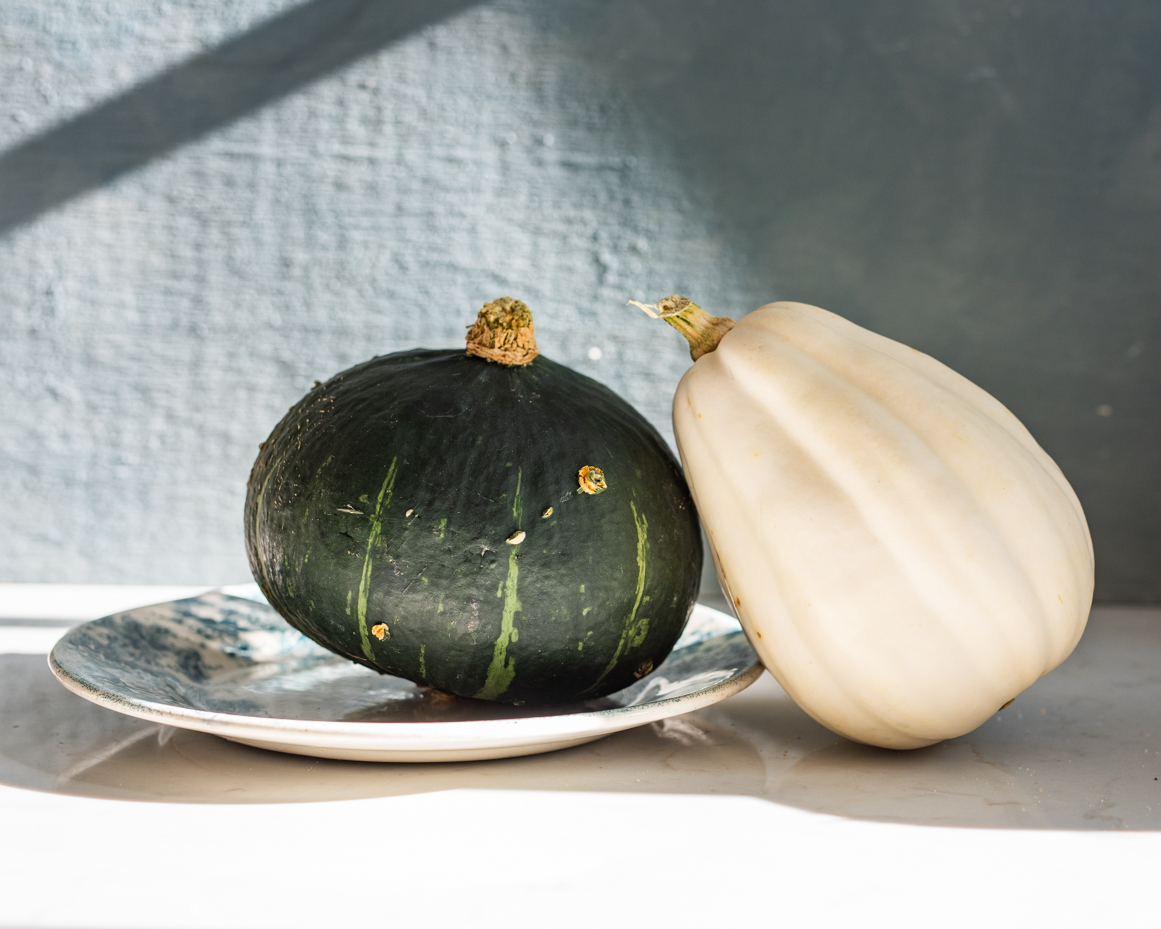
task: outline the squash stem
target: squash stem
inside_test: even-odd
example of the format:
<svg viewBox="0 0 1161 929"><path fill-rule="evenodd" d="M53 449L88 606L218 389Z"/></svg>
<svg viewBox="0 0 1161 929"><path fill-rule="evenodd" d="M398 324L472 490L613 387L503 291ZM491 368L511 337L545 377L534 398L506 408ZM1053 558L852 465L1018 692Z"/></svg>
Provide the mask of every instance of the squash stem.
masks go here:
<svg viewBox="0 0 1161 929"><path fill-rule="evenodd" d="M654 304L646 304L630 299L629 304L637 306L653 318L663 319L684 336L690 344L690 355L694 361L716 349L721 340L735 325L734 320L726 317L713 317L686 297L671 294Z"/></svg>
<svg viewBox="0 0 1161 929"><path fill-rule="evenodd" d="M466 353L508 366L522 366L531 363L538 355L532 315L526 304L510 297L502 297L485 305L479 312L476 322L470 327L466 340Z"/></svg>

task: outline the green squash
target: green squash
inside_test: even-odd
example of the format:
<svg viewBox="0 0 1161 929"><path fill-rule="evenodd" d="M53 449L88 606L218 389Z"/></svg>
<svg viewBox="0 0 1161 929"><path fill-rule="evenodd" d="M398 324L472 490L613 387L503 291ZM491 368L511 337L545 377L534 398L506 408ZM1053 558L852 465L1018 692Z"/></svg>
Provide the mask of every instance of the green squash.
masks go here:
<svg viewBox="0 0 1161 929"><path fill-rule="evenodd" d="M595 698L623 688L662 663L685 625L697 593L702 557L697 515L680 467L657 432L631 407L599 383L537 354L528 307L506 298L486 305L469 335L468 351L413 350L375 358L320 384L290 410L263 445L250 477L245 510L246 545L252 570L267 599L294 627L325 647L364 665L460 696L518 704Z"/></svg>

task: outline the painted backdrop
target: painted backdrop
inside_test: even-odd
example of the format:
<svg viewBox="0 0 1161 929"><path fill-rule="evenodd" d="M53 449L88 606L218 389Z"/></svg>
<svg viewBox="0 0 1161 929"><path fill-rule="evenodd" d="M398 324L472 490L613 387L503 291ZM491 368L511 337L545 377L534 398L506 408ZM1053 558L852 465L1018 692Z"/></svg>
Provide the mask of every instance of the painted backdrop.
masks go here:
<svg viewBox="0 0 1161 929"><path fill-rule="evenodd" d="M623 303L682 291L719 314L736 316L774 298L814 302L932 354L981 384L1019 415L1072 481L1091 519L1101 600L1161 600L1161 4L1146 0L934 0L735 0L507 0L503 2L290 0L5 0L0 10L0 363L7 393L0 411L0 580L217 583L247 578L240 523L245 481L259 441L311 383L372 355L413 346L456 346L481 303L508 293L532 305L543 353L609 383L669 435L668 398L689 360L679 340Z"/></svg>

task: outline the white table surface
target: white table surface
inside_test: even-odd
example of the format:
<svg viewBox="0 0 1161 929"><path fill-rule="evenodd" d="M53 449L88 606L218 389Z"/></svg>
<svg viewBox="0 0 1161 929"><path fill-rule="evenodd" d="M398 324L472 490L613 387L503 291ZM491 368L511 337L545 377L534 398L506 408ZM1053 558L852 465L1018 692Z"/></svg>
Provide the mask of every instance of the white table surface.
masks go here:
<svg viewBox="0 0 1161 929"><path fill-rule="evenodd" d="M1083 926L1161 923L1161 622L1161 609L1098 608L1075 655L973 734L917 752L892 753L847 743L808 720L769 677L719 706L563 752L512 760L442 765L393 765L327 761L273 753L119 716L67 693L48 673L44 655L69 623L206 589L0 584L0 927L502 926L718 926L752 920L759 925Z"/></svg>

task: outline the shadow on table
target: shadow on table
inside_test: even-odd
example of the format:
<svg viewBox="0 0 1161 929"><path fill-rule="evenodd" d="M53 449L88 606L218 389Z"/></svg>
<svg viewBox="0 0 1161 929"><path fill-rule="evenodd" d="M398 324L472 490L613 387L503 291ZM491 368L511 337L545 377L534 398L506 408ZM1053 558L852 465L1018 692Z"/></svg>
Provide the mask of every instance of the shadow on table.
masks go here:
<svg viewBox="0 0 1161 929"><path fill-rule="evenodd" d="M19 787L97 797L173 802L280 803L379 797L462 788L745 795L820 812L874 820L939 825L1022 828L1155 829L1161 827L1161 737L1161 625L1154 612L1106 609L1097 613L1074 657L971 735L910 753L879 750L844 741L811 721L767 675L747 691L715 707L555 753L498 761L417 765L343 762L274 753L122 716L73 696L53 679L42 655L0 655L0 782Z"/></svg>

